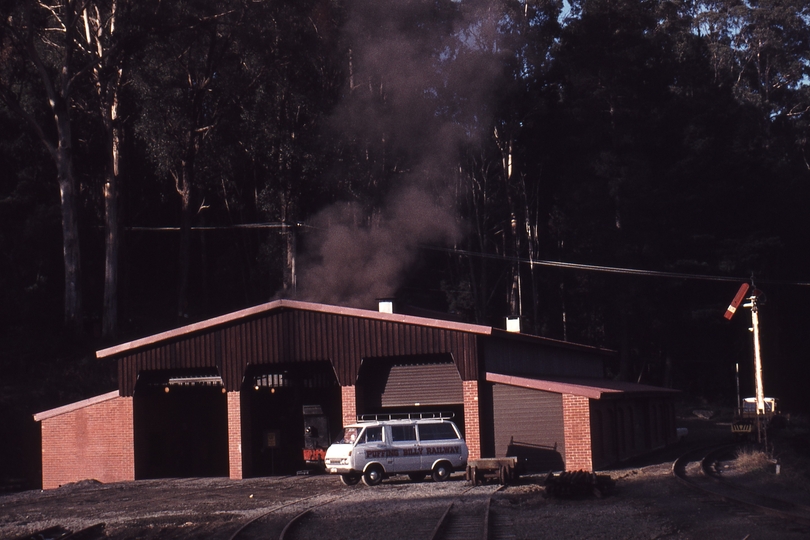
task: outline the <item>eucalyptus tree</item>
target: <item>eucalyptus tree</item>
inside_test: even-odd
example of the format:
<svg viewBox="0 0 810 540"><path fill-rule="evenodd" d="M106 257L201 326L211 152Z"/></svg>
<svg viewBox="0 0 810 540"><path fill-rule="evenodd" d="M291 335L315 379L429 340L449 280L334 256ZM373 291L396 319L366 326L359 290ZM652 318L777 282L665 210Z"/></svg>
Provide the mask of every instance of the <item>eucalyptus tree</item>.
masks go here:
<svg viewBox="0 0 810 540"><path fill-rule="evenodd" d="M242 235L225 250L239 258L212 268L221 275L233 276L222 281L241 282L241 289L238 304L267 300L278 277L287 295L293 292L294 225L307 217L323 196L318 182L329 143L320 138L319 125L335 101L340 75L336 62L340 10L334 3L321 0L291 3L279 2L246 3L235 0L200 4L161 4L155 14L154 37L142 50L132 71L132 87L140 102L135 134L143 143L158 176L177 194L181 227L178 254L178 316L187 317L192 250L191 225L198 224L228 226L263 221L275 222L268 236L258 232ZM202 232L201 249L209 244ZM201 273L210 266L204 260ZM216 252L211 257L226 258Z"/></svg>
<svg viewBox="0 0 810 540"><path fill-rule="evenodd" d="M0 98L5 106L41 141L54 163L59 188L62 229L62 249L64 264L64 319L66 325L79 333L82 329L82 291L81 252L79 234L80 187L76 178L74 162L74 117L84 98L82 85L86 84L88 73L95 65L95 59L85 56L81 41L82 17L90 0L43 0L34 2L24 1L5 3L2 9L3 62L1 63Z"/></svg>
<svg viewBox="0 0 810 540"><path fill-rule="evenodd" d="M437 73L437 66L445 39L452 31L452 24L458 13L458 5L450 0L429 1L411 0L392 2L379 2L371 0L352 0L345 2L346 12L342 35L344 85L341 100L331 118L332 133L337 134L339 156L342 166L337 181L341 189L351 194L350 198L360 202L369 215L378 212L387 193L409 175L427 176L442 152L440 129L436 117L436 94L441 83Z"/></svg>
<svg viewBox="0 0 810 540"><path fill-rule="evenodd" d="M84 183L77 179L75 167L76 125L83 125L82 141L96 139L95 129L99 128L105 141L96 155L90 144L83 145L80 151L87 152L87 163L100 162L104 164L103 198L105 231L105 261L103 331L105 336L114 335L117 323L118 223L117 202L121 125L118 119L119 97L128 47L137 31L127 26L126 15L132 4L126 0L35 1L8 4L3 19L3 44L7 54L0 90L0 98L25 126L39 137L55 163L61 198L63 253L65 264L65 319L68 326L80 329L82 316L82 259L78 229L80 206L93 206L93 166L87 167Z"/></svg>
<svg viewBox="0 0 810 540"><path fill-rule="evenodd" d="M133 88L138 94L140 107L134 130L144 144L159 176L170 183L179 203L180 231L178 254L177 317L188 317L189 278L191 249L191 228L195 215L205 211L211 203L203 198L203 185L220 180L215 165L220 150L216 145L236 144L218 137L223 123L234 121L234 104L239 97L238 93L243 71L239 37L247 21L243 2L225 1L203 3L160 3L153 13L153 36L141 50L137 64L133 66L131 73Z"/></svg>
<svg viewBox="0 0 810 540"><path fill-rule="evenodd" d="M551 47L558 36L562 3L551 0L540 2L466 2L449 51L441 65L447 81L439 93L444 117L458 127L462 152L458 176L462 213L470 224L469 247L475 252L533 259L540 253L542 223L546 221L540 187L545 180L542 164L543 150L534 145L542 140L548 92L548 73ZM506 266L483 257L469 258L465 280L471 282L477 317L481 321L489 311L512 316L526 316L535 332L540 318L537 310L539 289L533 267L514 262ZM531 309L524 314L524 303Z"/></svg>
<svg viewBox="0 0 810 540"><path fill-rule="evenodd" d="M339 4L322 0L309 0L291 3L270 2L251 5L251 19L262 22L245 29L242 59L245 72L245 87L239 102L240 118L238 126L240 144L232 146L235 152L231 161L224 169L236 188L252 195L251 200L241 202L255 218L281 224L260 242L264 258L271 254L284 262L280 265L265 259L257 264L256 275L281 275L281 295L295 295L295 263L299 225L336 195L324 179L324 170L335 166L327 161L335 156L333 139L327 137L323 129L327 118L336 105L343 81L340 27L343 21L343 11ZM266 297L273 292L268 282L264 287L258 287Z"/></svg>
<svg viewBox="0 0 810 540"><path fill-rule="evenodd" d="M791 106L790 95L805 84L810 67L810 8L803 0L757 0L746 2L735 0L704 0L696 2L695 30L711 45L716 79L733 86L738 97L743 101L757 104L769 118L796 111Z"/></svg>
<svg viewBox="0 0 810 540"><path fill-rule="evenodd" d="M553 200L548 228L551 252L562 260L645 268L674 264L675 252L684 242L677 235L680 217L694 210L672 204L688 195L673 189L694 171L684 172L684 134L688 133L689 96L701 95L704 88L694 83L701 63L700 43L689 37L689 26L681 23L683 11L652 1L623 1L587 0L574 3L574 15L567 20L553 52L553 82L560 98L552 107L549 125L556 137L548 139L548 174L556 179L546 196ZM564 335L573 340L622 347L621 375L629 378L631 371L628 343L646 347L627 334L640 335L641 327L668 328L660 322L671 313L650 309L655 284L580 272L561 276ZM644 320L632 320L633 314L650 314ZM696 56L699 65L689 65Z"/></svg>
<svg viewBox="0 0 810 540"><path fill-rule="evenodd" d="M121 165L121 147L124 134L124 123L120 117L121 95L126 80L129 61L134 49L146 36L145 29L138 24L132 13L135 4L128 0L92 0L82 12L80 45L88 58L93 62L89 73L93 91L94 114L101 128L104 175L102 192L104 215L104 282L102 316L102 336L106 338L115 337L118 331L119 261L121 226L120 217Z"/></svg>
<svg viewBox="0 0 810 540"><path fill-rule="evenodd" d="M774 129L799 101L804 57L799 20L805 7L789 1L774 4L766 16L763 2L653 2L586 0L577 3L553 54L560 95L552 152L558 159L549 164L559 180L550 229L566 247L561 256L632 267L677 269L701 273L724 272L751 273L774 265L780 242L778 211L787 216L789 207L781 196L795 177L795 161ZM706 304L692 288L623 279L621 288L593 287L595 279L583 277L574 282L584 294L567 296L579 314L579 339L590 340L589 331L620 335L611 324L631 324L636 350L644 356L698 357L708 361L706 353L679 339L674 330L707 326L699 307ZM757 211L744 211L758 200Z"/></svg>
<svg viewBox="0 0 810 540"><path fill-rule="evenodd" d="M808 115L810 111L810 94L808 80L810 73L810 5L801 0L759 0L744 2L737 0L702 0L695 2L695 32L708 42L712 55L715 81L733 89L740 102L754 106L759 111L761 126L767 130L774 126L778 130L772 134L768 132L768 137L789 137L788 145L799 151L806 167L810 169L810 145L808 141Z"/></svg>
<svg viewBox="0 0 810 540"><path fill-rule="evenodd" d="M542 150L548 129L549 102L555 98L550 82L553 46L560 35L563 3L555 0L537 2L521 1L503 2L499 28L503 49L510 51L503 59L502 77L496 82L492 140L501 158L501 172L507 213L500 218L509 225L504 229L505 253L528 260L528 264L512 263L511 282L507 295L510 317L520 316L529 323L525 328L538 334L541 328L541 292L543 288L532 262L547 253L547 224L550 205L546 193L552 181L545 167L547 157Z"/></svg>

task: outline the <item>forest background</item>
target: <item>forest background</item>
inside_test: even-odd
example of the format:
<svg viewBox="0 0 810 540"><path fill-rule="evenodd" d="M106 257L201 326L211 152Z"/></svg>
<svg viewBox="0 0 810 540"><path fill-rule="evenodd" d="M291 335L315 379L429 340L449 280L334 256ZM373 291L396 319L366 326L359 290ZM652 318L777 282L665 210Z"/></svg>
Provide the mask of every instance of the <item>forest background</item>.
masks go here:
<svg viewBox="0 0 810 540"><path fill-rule="evenodd" d="M501 327L506 316L520 317L524 332L620 351L607 376L682 389L687 398L735 405L735 363L740 365L743 395L753 393L750 313L744 308L729 323L722 314L743 281L763 291L760 309L766 393L781 398L784 409L807 412L803 386L808 379L810 144L810 6L803 0L195 0L10 0L0 5L0 433L0 483L39 479L39 429L31 414L116 388L114 366L95 360L93 350L281 297L374 309L378 298L393 298L402 309Z"/></svg>

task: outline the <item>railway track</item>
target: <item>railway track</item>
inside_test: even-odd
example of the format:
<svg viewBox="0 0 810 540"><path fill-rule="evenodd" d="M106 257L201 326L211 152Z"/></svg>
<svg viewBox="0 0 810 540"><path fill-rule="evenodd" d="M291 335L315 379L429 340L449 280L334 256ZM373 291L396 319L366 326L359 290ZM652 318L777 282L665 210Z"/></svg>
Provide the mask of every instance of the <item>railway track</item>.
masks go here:
<svg viewBox="0 0 810 540"><path fill-rule="evenodd" d="M108 538L104 531L105 527L104 523L99 523L77 531L72 531L61 526L53 526L18 538L15 540L100 540Z"/></svg>
<svg viewBox="0 0 810 540"><path fill-rule="evenodd" d="M492 497L502 486L463 487L454 482L454 486L444 485L445 493L428 497L414 497L418 490L425 489L417 484L389 484L372 488L359 488L354 494L342 488L278 505L245 523L230 536L228 540L255 540L262 539L295 540L316 535L328 537L330 527L341 527L337 520L351 523L364 529L365 537L404 538L403 532L407 531L407 537L428 540L507 540L515 538L510 520L493 512L491 506ZM378 509L369 508L367 500L368 490L377 491L381 496L380 508L387 508L391 503L399 507L390 514L385 514ZM372 524L378 528L370 537L366 528ZM410 498L411 502L400 505L401 498ZM436 501L451 501L442 508Z"/></svg>
<svg viewBox="0 0 810 540"><path fill-rule="evenodd" d="M680 481L691 488L720 500L755 513L789 521L807 529L807 533L810 534L810 507L793 502L762 494L725 480L717 470L716 464L723 458L732 456L737 446L725 444L691 451L678 458L673 464L672 473Z"/></svg>
<svg viewBox="0 0 810 540"><path fill-rule="evenodd" d="M329 504L340 498L341 489L337 489L321 493L280 504L246 522L230 536L228 540L241 540L278 539L283 540L288 537L288 532L304 517L315 508Z"/></svg>
<svg viewBox="0 0 810 540"><path fill-rule="evenodd" d="M219 531L219 538L226 538L238 523L235 519L244 520L272 507L276 508L286 501L295 501L332 490L335 486L312 485L315 476L290 475L263 479L251 479L238 483L207 478L150 480L106 485L90 481L49 491L24 493L0 498L0 513L10 520L17 520L22 524L13 535L6 534L0 524L0 538L19 540L34 539L38 540L71 538L91 540L98 538L162 538L176 540L207 537L213 529ZM93 523L93 518L106 521L105 534L65 536L68 532ZM191 507L188 501L196 501Z"/></svg>
<svg viewBox="0 0 810 540"><path fill-rule="evenodd" d="M495 524L492 515L491 503L492 496L504 486L485 486L468 488L457 498L450 503L433 530L430 540L470 540L474 539L489 540L493 538L503 538L499 536L494 536L490 534Z"/></svg>

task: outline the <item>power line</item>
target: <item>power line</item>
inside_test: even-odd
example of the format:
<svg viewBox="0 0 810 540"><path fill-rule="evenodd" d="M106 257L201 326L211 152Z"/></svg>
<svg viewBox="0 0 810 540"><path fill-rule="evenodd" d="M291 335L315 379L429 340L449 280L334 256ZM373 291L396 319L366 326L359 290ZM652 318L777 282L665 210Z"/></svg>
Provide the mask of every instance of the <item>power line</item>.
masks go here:
<svg viewBox="0 0 810 540"><path fill-rule="evenodd" d="M454 248L445 248L430 246L421 246L422 248L440 251L471 257L475 257L527 264L531 266L538 266L618 274L693 280L728 282L738 283L751 281L749 277L715 276L709 275L647 270L620 267L531 259L526 258L476 252ZM778 284L800 286L810 286L810 282L796 282L762 279L757 278L758 283Z"/></svg>
<svg viewBox="0 0 810 540"><path fill-rule="evenodd" d="M475 257L527 264L534 266L560 268L565 269L640 276L738 283L751 281L749 277L718 276L647 270L619 267L534 259L469 251L455 248L443 248L434 246L420 245L424 249L441 251L469 257ZM237 224L226 226L192 226L191 230L209 231L214 230L264 229L271 229L318 228L301 222L288 223L280 222L267 222L265 223ZM124 228L129 231L179 231L181 227L158 227L132 226ZM810 282L797 282L761 279L756 280L761 283L801 286L810 286Z"/></svg>
<svg viewBox="0 0 810 540"><path fill-rule="evenodd" d="M299 222L293 223L271 222L259 223L239 224L223 226L191 226L190 230L204 231L221 230L256 229L276 229L314 228L310 226ZM146 226L131 226L124 229L128 231L145 231L152 232L175 231L180 231L182 227L174 226L161 227L157 226L152 227Z"/></svg>

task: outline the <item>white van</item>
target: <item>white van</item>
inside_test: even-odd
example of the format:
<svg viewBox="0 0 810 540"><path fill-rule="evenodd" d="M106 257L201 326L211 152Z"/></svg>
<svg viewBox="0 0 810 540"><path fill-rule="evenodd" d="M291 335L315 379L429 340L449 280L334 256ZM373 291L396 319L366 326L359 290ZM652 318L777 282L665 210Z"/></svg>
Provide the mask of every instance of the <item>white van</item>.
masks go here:
<svg viewBox="0 0 810 540"><path fill-rule="evenodd" d="M370 419L366 418L345 427L340 436L327 450L325 458L326 470L333 474L338 474L345 485L353 485L362 479L363 483L369 486L377 485L386 477L397 474L407 474L412 481L421 481L430 473L434 481L445 481L454 470L465 469L468 456L468 448L457 426L446 417L424 418L415 415L400 419L380 419L380 415L375 415Z"/></svg>

